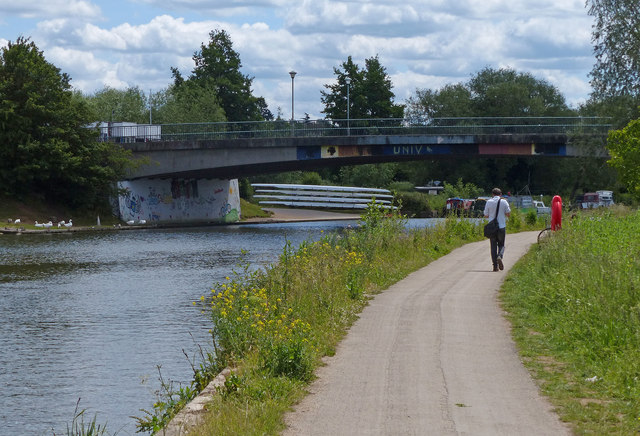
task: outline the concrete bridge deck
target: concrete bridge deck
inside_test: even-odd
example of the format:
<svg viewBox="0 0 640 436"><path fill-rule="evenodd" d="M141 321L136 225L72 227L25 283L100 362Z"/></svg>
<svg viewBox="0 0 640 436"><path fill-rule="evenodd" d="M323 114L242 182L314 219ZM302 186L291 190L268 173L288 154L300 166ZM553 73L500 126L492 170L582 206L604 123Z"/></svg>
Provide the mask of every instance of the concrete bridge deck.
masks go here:
<svg viewBox="0 0 640 436"><path fill-rule="evenodd" d="M347 124L342 120L323 120L307 123L268 122L254 123L217 123L178 125L164 125L151 136L139 138L125 144L136 156L145 157L151 162L131 174L131 179L152 177L169 178L234 178L264 173L314 169L319 167L448 157L537 156L577 156L585 153L576 138L588 136L601 138L600 153L604 153L604 140L609 127L599 118L501 118L502 125L495 119L440 119L421 125L407 124L400 120L352 120Z"/></svg>

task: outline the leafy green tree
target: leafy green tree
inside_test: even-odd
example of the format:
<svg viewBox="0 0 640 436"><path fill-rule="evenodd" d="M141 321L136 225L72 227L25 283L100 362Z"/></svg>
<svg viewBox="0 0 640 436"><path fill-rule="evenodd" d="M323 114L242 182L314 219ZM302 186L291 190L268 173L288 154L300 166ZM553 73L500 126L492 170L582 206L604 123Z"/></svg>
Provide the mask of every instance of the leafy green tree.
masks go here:
<svg viewBox="0 0 640 436"><path fill-rule="evenodd" d="M593 95L598 99L622 95L640 96L640 3L636 0L587 0L588 14L596 18L593 27L592 39L596 61L591 73L591 83L593 90Z"/></svg>
<svg viewBox="0 0 640 436"><path fill-rule="evenodd" d="M240 72L242 65L239 54L233 48L231 39L228 33L223 30L214 30L209 33L210 41L206 44L201 44L200 50L194 53L193 59L196 65L188 79L183 78L177 69L173 68L174 86L179 89L186 82L196 82L202 87L208 89L217 96L217 100L223 110L228 121L238 121L263 120L268 113L264 112L266 105L264 99L258 98L252 95L251 87L253 79Z"/></svg>
<svg viewBox="0 0 640 436"><path fill-rule="evenodd" d="M114 182L123 176L130 162L127 153L116 144L96 142L98 132L88 128L91 112L83 99L77 97L71 90L69 76L47 61L42 53L31 40L20 37L16 42L9 42L0 52L0 185L5 194L16 197L34 193L50 200L56 200L72 206L95 206L109 196L113 191Z"/></svg>
<svg viewBox="0 0 640 436"><path fill-rule="evenodd" d="M324 85L328 91L321 91L321 100L325 107L322 112L330 119L347 119L347 99L349 104L349 118L353 119L364 118L403 118L404 106L395 104L393 100L395 96L391 90L393 86L385 68L381 64L377 56L365 60L365 68L361 69L353 60L350 55L342 65L342 69L334 67L334 73L337 77L336 83ZM347 79L352 82L347 85Z"/></svg>
<svg viewBox="0 0 640 436"><path fill-rule="evenodd" d="M640 117L640 95L636 96L628 95L622 95L602 98L593 96L584 104L580 106L579 111L582 116L593 116L610 117L608 122L612 125L614 129L620 129L627 125L632 120Z"/></svg>
<svg viewBox="0 0 640 436"><path fill-rule="evenodd" d="M629 122L627 126L622 129L609 132L608 141L607 146L611 157L609 162L617 171L621 180L626 186L628 190L636 199L640 199L640 119Z"/></svg>
<svg viewBox="0 0 640 436"><path fill-rule="evenodd" d="M569 116L574 114L568 107L564 97L559 90L544 80L538 79L527 73L520 73L510 69L499 69L485 68L472 77L468 82L448 85L439 90L416 90L416 96L408 99L408 119L415 120L443 117L510 117L533 116Z"/></svg>
<svg viewBox="0 0 640 436"><path fill-rule="evenodd" d="M456 183L452 184L445 182L444 181L442 194L445 198L456 197L468 199L476 198L482 194L483 190L477 186L472 183L464 183L462 179L458 179Z"/></svg>
<svg viewBox="0 0 640 436"><path fill-rule="evenodd" d="M366 118L403 118L404 106L393 103L395 95L392 91L393 86L390 78L386 70L380 63L378 56L365 60L364 79L362 85L362 89L365 101Z"/></svg>
<svg viewBox="0 0 640 436"><path fill-rule="evenodd" d="M92 110L95 117L94 121L117 122L123 122L148 123L149 117L149 108L147 96L138 87L134 87L123 90L119 90L109 87L106 87L92 95L86 96L88 106Z"/></svg>
<svg viewBox="0 0 640 436"><path fill-rule="evenodd" d="M335 119L347 119L347 88L349 85L349 117L355 119L364 117L364 112L359 110L363 105L362 101L364 97L361 91L361 85L364 79L364 74L357 65L353 61L350 55L345 63L342 64L342 70L338 68L334 67L334 73L337 77L336 83L323 85L330 91L321 91L321 101L325 107L322 111L326 116L326 118ZM347 86L347 81L352 82Z"/></svg>
<svg viewBox="0 0 640 436"><path fill-rule="evenodd" d="M201 81L183 81L178 84L173 84L166 89L156 94L157 109L154 118L154 122L162 124L179 123L220 122L226 121L226 117L223 109L220 104L214 86L208 86Z"/></svg>
<svg viewBox="0 0 640 436"><path fill-rule="evenodd" d="M407 116L411 121L418 122L428 119L446 117L470 117L474 115L472 104L471 91L463 84L450 84L437 91L428 89L416 90L416 95L409 98L407 104Z"/></svg>
<svg viewBox="0 0 640 436"><path fill-rule="evenodd" d="M566 104L565 98L558 89L544 80L536 78L528 73L519 73L511 69L499 69L485 68L478 73L469 81L467 86L471 92L474 116L508 117L529 116L567 116L573 114Z"/></svg>

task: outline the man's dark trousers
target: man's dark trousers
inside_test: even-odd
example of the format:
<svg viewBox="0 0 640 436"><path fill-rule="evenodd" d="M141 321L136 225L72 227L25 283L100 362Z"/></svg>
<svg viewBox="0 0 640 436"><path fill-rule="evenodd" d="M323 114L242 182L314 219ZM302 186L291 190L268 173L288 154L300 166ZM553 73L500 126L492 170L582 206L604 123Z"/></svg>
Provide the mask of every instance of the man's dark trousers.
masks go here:
<svg viewBox="0 0 640 436"><path fill-rule="evenodd" d="M504 248L506 233L506 228L500 228L494 236L490 238L491 259L494 267L497 267L498 263L497 260L499 255L501 258L504 254Z"/></svg>

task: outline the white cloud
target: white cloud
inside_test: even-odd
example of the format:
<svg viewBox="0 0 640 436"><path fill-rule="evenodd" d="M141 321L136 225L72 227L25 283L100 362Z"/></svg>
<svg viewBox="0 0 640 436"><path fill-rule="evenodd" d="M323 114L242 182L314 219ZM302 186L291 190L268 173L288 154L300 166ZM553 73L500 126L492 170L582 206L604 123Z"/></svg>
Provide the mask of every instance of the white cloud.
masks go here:
<svg viewBox="0 0 640 436"><path fill-rule="evenodd" d="M22 18L34 18L73 17L87 19L96 19L101 17L101 8L90 1L80 0L49 0L45 1L39 0L23 0L19 1L13 0L0 0L0 11L8 15L15 15Z"/></svg>
<svg viewBox="0 0 640 436"><path fill-rule="evenodd" d="M254 78L254 94L265 97L274 114L280 106L286 117L290 116L291 80L287 71L298 70L295 80L296 115L306 112L321 117L320 92L324 85L334 81L333 67L340 67L350 54L361 67L366 58L379 55L382 64L391 76L397 101L402 102L418 88L438 89L446 84L464 81L484 67L508 67L528 72L557 86L570 102L583 101L589 94L587 75L593 63L591 47L591 21L581 0L408 0L399 4L396 0L298 0L114 0L117 4L93 0L52 0L48 2L28 0L19 6L10 6L8 1L0 0L0 14L13 23L26 14L40 17L32 37L48 58L73 77L73 85L89 93L106 85L118 87L137 86L145 90L165 88L171 81L169 67L177 67L187 76L193 68L192 56L209 38L208 33L217 28L227 30L242 61L244 73ZM0 30L0 44L15 37Z"/></svg>

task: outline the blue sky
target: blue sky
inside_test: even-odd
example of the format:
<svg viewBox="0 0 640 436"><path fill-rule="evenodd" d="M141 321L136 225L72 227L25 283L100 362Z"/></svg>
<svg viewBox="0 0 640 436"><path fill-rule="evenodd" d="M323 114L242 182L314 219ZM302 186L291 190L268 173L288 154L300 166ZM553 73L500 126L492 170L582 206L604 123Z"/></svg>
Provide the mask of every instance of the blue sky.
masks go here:
<svg viewBox="0 0 640 436"><path fill-rule="evenodd" d="M298 119L308 112L312 118L321 118L320 90L335 80L333 68L341 65L349 55L362 67L365 59L378 55L391 78L398 103L403 103L418 89L438 89L447 84L463 82L485 67L506 67L529 73L556 86L573 107L585 101L590 93L588 74L594 63L591 41L592 18L587 15L583 0L458 0L343 0L20 0L0 0L0 46L21 36L31 37L49 61L71 76L74 88L90 94L107 86L122 89L136 85L146 92L157 92L171 83L170 67L176 67L186 76L193 68L192 56L214 28L227 30L242 60L244 73L254 78L254 95L264 97L275 115L279 109L285 118L291 117L291 80L288 73L292 69L298 72L295 81L295 115Z"/></svg>

